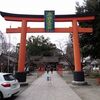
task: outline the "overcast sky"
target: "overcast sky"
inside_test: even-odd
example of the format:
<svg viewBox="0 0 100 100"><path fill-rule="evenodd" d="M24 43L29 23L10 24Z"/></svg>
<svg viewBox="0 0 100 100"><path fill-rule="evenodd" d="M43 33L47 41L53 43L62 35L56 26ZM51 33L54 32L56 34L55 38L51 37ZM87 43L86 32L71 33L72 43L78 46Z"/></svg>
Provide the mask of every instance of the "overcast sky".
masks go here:
<svg viewBox="0 0 100 100"><path fill-rule="evenodd" d="M43 15L45 10L55 10L55 14L74 14L75 12L75 6L77 1L81 3L79 4L82 4L83 0L0 0L0 11L9 12L9 13L26 14L41 14ZM41 35L43 35L47 37L50 37L50 40L55 43L59 45L58 41L62 43L64 43L61 45L64 45L65 41L69 38L68 37L67 33L54 33L56 34L52 33L41 33ZM0 30L4 33L6 33L6 28L10 27L11 24L11 27L19 27L20 25L20 23L16 24L15 22L6 22L0 15ZM14 44L18 43L19 41L20 43L20 34L14 34L10 35L10 42ZM33 27L43 27L44 23L34 23L33 26L30 22L28 25L28 26ZM71 25L72 24L66 23L56 23L56 27L65 27L65 26L67 27ZM26 37L28 37L33 34L28 33L30 34ZM35 36L39 34L34 33Z"/></svg>

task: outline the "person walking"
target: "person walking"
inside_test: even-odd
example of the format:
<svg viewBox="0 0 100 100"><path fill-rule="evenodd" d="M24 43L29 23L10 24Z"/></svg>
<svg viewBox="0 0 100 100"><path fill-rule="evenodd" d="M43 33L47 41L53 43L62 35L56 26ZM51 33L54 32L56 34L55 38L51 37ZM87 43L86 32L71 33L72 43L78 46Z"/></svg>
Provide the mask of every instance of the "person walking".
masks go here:
<svg viewBox="0 0 100 100"><path fill-rule="evenodd" d="M46 66L47 76L47 81L51 80L50 79L50 72L49 74L50 70L50 65L48 65Z"/></svg>
<svg viewBox="0 0 100 100"><path fill-rule="evenodd" d="M49 73L50 69L50 65L47 65L46 67L47 75Z"/></svg>
<svg viewBox="0 0 100 100"><path fill-rule="evenodd" d="M53 67L51 67L50 70L51 70L51 74L53 74Z"/></svg>

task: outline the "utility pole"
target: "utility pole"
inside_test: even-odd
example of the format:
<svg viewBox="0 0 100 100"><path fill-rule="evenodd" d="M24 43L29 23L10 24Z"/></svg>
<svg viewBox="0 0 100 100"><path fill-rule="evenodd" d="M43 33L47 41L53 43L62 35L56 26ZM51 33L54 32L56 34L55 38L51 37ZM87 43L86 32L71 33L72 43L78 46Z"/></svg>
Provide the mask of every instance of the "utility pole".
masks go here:
<svg viewBox="0 0 100 100"><path fill-rule="evenodd" d="M10 58L9 60L10 54L10 33L8 36L9 41L8 44L9 48L8 46L9 49L8 50L8 73L10 70ZM11 26L10 27L11 29Z"/></svg>
<svg viewBox="0 0 100 100"><path fill-rule="evenodd" d="M98 0L98 13L100 10L100 0Z"/></svg>

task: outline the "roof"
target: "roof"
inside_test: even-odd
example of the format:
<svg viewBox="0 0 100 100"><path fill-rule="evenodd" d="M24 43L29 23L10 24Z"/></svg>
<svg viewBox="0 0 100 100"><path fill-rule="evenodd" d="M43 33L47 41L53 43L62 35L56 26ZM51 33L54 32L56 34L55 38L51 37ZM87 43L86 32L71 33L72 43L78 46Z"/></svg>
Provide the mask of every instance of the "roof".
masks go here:
<svg viewBox="0 0 100 100"><path fill-rule="evenodd" d="M4 17L6 16L17 17L30 18L44 18L44 15L38 15L24 14L18 14L5 12L0 11L1 16ZM65 15L67 14L61 15L55 15L55 18L66 18L79 17L92 16L96 16L93 14L90 13L86 14L71 14Z"/></svg>
<svg viewBox="0 0 100 100"><path fill-rule="evenodd" d="M31 60L35 63L40 63L38 62L47 63L54 62L58 62L59 58L54 56L50 57L45 57L37 56L33 56L29 59Z"/></svg>

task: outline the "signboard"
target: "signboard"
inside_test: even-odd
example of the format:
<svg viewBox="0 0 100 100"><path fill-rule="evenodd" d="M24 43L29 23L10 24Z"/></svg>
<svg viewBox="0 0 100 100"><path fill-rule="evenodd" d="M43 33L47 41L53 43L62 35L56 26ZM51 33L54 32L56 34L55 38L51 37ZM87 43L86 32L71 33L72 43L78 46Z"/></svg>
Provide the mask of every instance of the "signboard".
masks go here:
<svg viewBox="0 0 100 100"><path fill-rule="evenodd" d="M45 11L45 31L48 32L53 32L54 30L54 11Z"/></svg>

